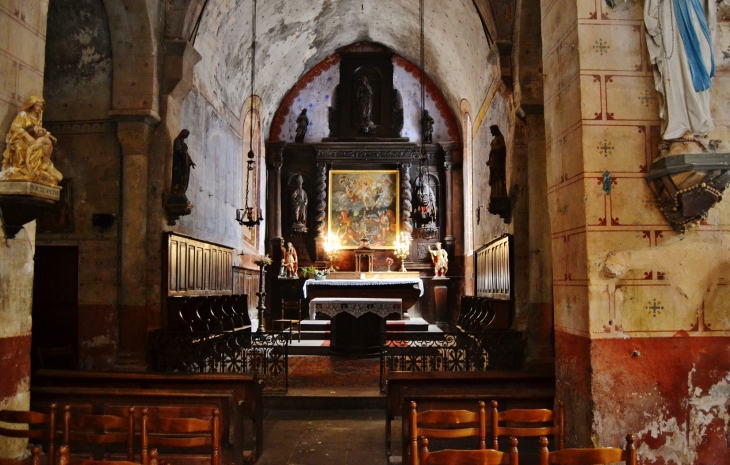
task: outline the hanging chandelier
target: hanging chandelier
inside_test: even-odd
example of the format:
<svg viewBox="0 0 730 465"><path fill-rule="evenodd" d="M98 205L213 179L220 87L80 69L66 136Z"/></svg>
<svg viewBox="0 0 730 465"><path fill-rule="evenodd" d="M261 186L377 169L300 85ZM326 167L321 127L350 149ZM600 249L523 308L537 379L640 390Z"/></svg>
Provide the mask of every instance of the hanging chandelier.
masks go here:
<svg viewBox="0 0 730 465"><path fill-rule="evenodd" d="M246 188L245 201L245 208L236 210L236 220L240 225L252 228L259 225L263 220L262 210L249 205L249 189L252 174L255 169L255 154L253 149L254 133L254 105L255 73L256 37L256 11L257 1L253 0L252 5L252 43L251 48L252 52L251 65L251 82L250 105L250 131L249 150L247 156Z"/></svg>
<svg viewBox="0 0 730 465"><path fill-rule="evenodd" d="M424 0L419 0L420 40L420 88L421 140L419 164L418 193L420 221L420 225L418 229L418 236L425 239L432 239L438 236L438 227L436 226L437 216L436 198L429 181L427 152L425 147L427 136L427 126L433 124L433 120L427 114L425 108L425 52L424 29Z"/></svg>

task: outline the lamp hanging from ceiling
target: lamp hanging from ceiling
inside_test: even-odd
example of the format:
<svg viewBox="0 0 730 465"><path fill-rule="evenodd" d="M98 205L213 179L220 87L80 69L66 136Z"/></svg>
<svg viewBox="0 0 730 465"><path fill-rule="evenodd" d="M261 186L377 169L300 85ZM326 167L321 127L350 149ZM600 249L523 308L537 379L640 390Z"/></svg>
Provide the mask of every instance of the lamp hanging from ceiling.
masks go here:
<svg viewBox="0 0 730 465"><path fill-rule="evenodd" d="M430 132L428 125L432 127L433 121L430 116L426 113L425 106L425 51L424 28L424 0L419 0L420 42L420 89L421 139L419 165L418 192L420 223L418 230L418 236L425 239L432 239L438 236L436 198L429 181L427 152L425 147L427 136Z"/></svg>
<svg viewBox="0 0 730 465"><path fill-rule="evenodd" d="M256 18L257 0L253 0L252 5L252 39L251 50L252 54L251 63L251 91L249 100L250 102L250 131L249 150L247 156L246 188L245 201L245 208L236 210L236 220L240 225L252 228L259 225L264 218L263 217L261 208L254 208L255 202L249 205L249 188L251 181L251 176L256 167L255 164L255 156L253 148L254 138L254 105L255 73L256 39Z"/></svg>

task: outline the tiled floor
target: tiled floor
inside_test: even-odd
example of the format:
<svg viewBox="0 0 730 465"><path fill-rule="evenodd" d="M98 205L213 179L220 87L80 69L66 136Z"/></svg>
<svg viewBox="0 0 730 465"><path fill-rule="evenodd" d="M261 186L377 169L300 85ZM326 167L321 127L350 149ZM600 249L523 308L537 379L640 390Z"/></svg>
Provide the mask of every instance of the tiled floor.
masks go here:
<svg viewBox="0 0 730 465"><path fill-rule="evenodd" d="M265 449L257 462L258 465L383 465L387 464L385 452L385 410L299 410L271 410L266 413L264 420Z"/></svg>

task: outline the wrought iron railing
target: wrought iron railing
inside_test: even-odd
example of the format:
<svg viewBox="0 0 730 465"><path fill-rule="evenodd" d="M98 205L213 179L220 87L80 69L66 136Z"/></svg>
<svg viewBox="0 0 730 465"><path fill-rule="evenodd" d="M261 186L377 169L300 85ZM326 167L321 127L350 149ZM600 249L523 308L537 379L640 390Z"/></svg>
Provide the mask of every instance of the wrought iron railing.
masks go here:
<svg viewBox="0 0 730 465"><path fill-rule="evenodd" d="M520 368L523 358L523 341L521 332L508 330L491 332L397 333L381 333L380 378L381 392L386 392L387 373L396 371L415 372L440 371L475 371L498 370L515 370Z"/></svg>
<svg viewBox="0 0 730 465"><path fill-rule="evenodd" d="M288 388L288 335L278 332L258 333L245 331L210 333L177 332L155 331L150 333L149 344L150 367L153 371L166 372L210 373L253 373L264 382L264 392L286 392Z"/></svg>

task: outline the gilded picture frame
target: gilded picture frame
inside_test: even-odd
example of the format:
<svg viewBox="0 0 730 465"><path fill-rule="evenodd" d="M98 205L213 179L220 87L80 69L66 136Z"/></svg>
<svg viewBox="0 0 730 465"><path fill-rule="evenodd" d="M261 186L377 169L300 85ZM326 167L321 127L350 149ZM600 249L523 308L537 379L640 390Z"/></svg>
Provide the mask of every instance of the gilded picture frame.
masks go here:
<svg viewBox="0 0 730 465"><path fill-rule="evenodd" d="M339 237L340 249L357 249L362 238L367 238L372 249L391 249L400 231L400 174L398 170L329 170L328 235Z"/></svg>

